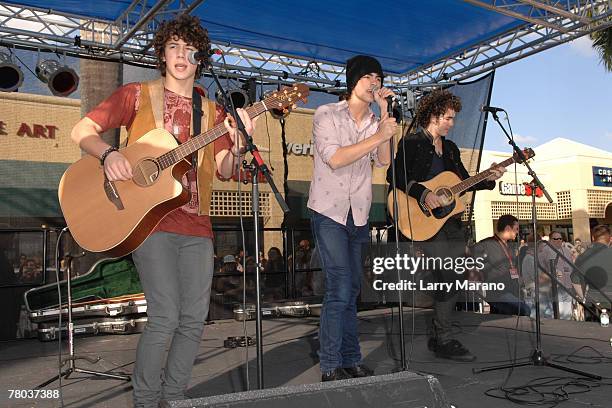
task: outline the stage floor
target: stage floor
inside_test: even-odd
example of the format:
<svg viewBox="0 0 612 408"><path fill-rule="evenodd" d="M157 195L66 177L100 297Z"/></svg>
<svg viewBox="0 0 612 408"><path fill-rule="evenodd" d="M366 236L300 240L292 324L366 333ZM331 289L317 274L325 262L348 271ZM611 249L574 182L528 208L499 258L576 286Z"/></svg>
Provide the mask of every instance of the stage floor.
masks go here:
<svg viewBox="0 0 612 408"><path fill-rule="evenodd" d="M405 312L406 352L410 358L409 370L434 375L439 379L450 401L457 407L517 407L516 403L486 396L484 392L503 383L510 370L473 374L472 369L507 362L516 349L517 358L523 361L535 347L534 325L531 319L463 312L456 312L453 317L456 324L456 337L478 357L474 363L459 363L435 358L427 349L426 323L431 317L431 311L406 308ZM264 320L264 379L266 387L312 383L320 381L317 352L318 346L317 331L318 317ZM222 394L246 390L245 371L246 348L224 349L223 341L227 336L243 336L243 323L228 320L207 324L187 395L192 398ZM612 328L601 328L597 323L544 320L542 326L544 353L559 363L606 377L612 378ZM58 399L42 399L30 400L8 399L9 390L32 389L57 373L58 342L41 343L37 339L0 343L0 405L14 407L44 407L61 406ZM359 314L362 351L365 363L381 375L395 371L399 366L399 343L396 307L393 325L391 309L364 311ZM62 381L64 405L68 407L107 407L118 408L131 406L131 387L129 383L80 374ZM80 359L76 366L85 369L131 373L139 334L76 338L77 355L103 358L96 365ZM611 407L612 379L599 382L583 382L566 388L567 391L585 391L584 384L589 384L590 392L572 394L559 407ZM547 377L579 378L575 375L552 368L528 366L513 369L507 386L523 385L536 378ZM256 389L256 350L252 346L248 351L250 387ZM566 358L583 346L591 347L580 351L579 355L594 358ZM255 322L247 322L249 335L254 336ZM56 381L46 389L58 388ZM64 343L63 354L69 351Z"/></svg>

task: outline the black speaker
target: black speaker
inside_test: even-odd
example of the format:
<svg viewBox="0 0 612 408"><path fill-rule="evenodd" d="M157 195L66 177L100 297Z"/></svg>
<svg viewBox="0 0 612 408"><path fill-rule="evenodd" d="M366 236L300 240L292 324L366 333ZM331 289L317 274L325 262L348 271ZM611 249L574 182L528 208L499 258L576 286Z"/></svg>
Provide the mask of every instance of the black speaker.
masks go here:
<svg viewBox="0 0 612 408"><path fill-rule="evenodd" d="M580 256L577 260L576 264L584 273L588 282L591 287L587 299L595 302L599 302L605 304L609 303L607 299L597 290L598 289L611 299L612 297L612 248L598 247L600 248L592 248Z"/></svg>
<svg viewBox="0 0 612 408"><path fill-rule="evenodd" d="M173 401L168 404L175 408L199 408L203 407L214 408L313 408L341 408L368 407L421 408L425 407L440 408L452 408L438 380L434 376L416 374L412 372L401 372L392 374L338 381L275 388L237 393L180 401Z"/></svg>

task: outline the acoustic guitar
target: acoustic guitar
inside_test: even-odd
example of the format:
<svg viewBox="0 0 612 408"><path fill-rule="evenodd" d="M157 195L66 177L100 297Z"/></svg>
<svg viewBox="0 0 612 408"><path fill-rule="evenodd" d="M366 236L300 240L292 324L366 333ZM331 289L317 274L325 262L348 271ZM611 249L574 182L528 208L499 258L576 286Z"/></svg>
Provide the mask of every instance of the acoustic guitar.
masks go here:
<svg viewBox="0 0 612 408"><path fill-rule="evenodd" d="M466 206L458 198L460 194L489 177L492 173L492 169L488 169L462 181L454 172L445 171L430 180L420 183L433 192L440 198L441 206L432 210L417 200L398 189L397 193L398 211L398 228L404 236L414 241L424 241L434 236L442 227L449 218L464 211ZM521 161L516 154L496 166L506 167L515 162ZM387 201L389 212L395 219L393 195L390 191ZM532 149L528 148L523 150L526 160L536 156Z"/></svg>
<svg viewBox="0 0 612 408"><path fill-rule="evenodd" d="M191 164L186 158L228 132L222 123L179 145L172 134L163 129L154 129L144 135L132 144L120 150L130 163L133 170L133 178L125 181L109 181L99 160L92 156L86 156L70 166L62 176L58 190L59 200L66 222L75 241L87 251L105 253L116 258L130 253L142 243L166 214L187 203L191 196L181 183L182 176L190 169ZM309 90L305 84L296 84L273 93L265 99L246 109L247 114L252 118L272 109L287 110L295 106L298 101L306 102Z"/></svg>

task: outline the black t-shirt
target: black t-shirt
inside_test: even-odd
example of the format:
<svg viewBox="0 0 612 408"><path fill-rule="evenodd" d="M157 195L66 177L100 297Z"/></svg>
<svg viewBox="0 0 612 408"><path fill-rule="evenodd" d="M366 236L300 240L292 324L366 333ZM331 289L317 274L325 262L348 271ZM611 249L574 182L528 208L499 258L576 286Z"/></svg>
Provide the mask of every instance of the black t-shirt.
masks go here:
<svg viewBox="0 0 612 408"><path fill-rule="evenodd" d="M443 157L439 156L435 153L434 152L432 159L431 167L430 168L425 181L433 179L436 176L446 170L444 161Z"/></svg>

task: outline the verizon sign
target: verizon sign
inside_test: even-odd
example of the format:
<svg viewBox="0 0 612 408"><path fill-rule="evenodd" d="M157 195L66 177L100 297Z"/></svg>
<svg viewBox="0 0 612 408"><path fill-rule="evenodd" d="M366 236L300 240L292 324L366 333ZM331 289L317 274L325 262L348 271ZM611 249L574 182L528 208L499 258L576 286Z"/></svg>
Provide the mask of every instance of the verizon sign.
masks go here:
<svg viewBox="0 0 612 408"><path fill-rule="evenodd" d="M304 144L300 143L295 143L291 142L286 144L288 153L291 154L301 156L313 156L314 152L314 147L313 143Z"/></svg>

